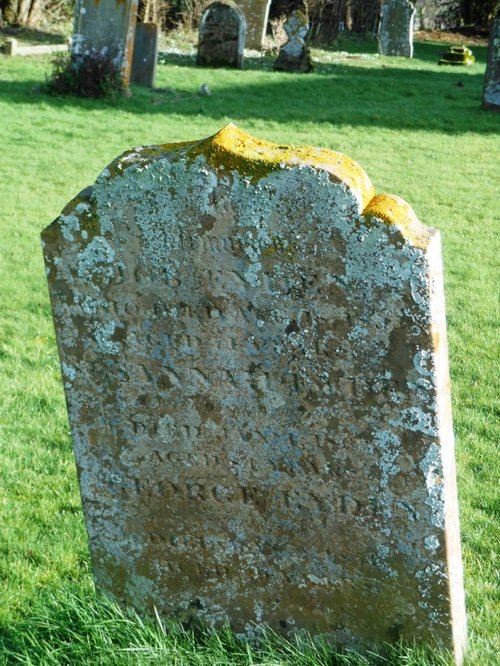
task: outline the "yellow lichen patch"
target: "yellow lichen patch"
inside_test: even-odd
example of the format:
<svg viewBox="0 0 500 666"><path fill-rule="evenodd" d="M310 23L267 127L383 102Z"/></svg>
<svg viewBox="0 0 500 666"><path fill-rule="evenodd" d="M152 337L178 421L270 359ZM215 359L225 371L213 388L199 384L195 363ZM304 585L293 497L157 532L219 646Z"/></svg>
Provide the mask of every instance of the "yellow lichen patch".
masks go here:
<svg viewBox="0 0 500 666"><path fill-rule="evenodd" d="M336 181L344 183L353 192L363 208L371 199L374 193L372 184L366 172L354 161L342 154L331 150L304 146L285 146L258 139L242 131L233 124L229 124L216 134L206 139L192 144L168 144L160 148L166 153L183 147L188 156L204 155L210 165L216 168L230 171L235 170L254 181L258 181L270 172L286 166L297 166L302 165L325 171Z"/></svg>
<svg viewBox="0 0 500 666"><path fill-rule="evenodd" d="M381 220L387 224L396 226L399 230L405 239L409 241L412 245L421 249L425 249L430 241L430 230L420 222L410 205L403 199L397 195L387 194L380 194L373 197L363 211L363 216L367 219L374 217Z"/></svg>

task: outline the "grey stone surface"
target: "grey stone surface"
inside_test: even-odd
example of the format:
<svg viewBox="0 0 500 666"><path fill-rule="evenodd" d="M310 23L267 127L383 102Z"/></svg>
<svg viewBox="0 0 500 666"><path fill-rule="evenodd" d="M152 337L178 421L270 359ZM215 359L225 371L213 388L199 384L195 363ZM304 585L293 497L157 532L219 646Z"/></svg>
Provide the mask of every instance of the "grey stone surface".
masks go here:
<svg viewBox="0 0 500 666"><path fill-rule="evenodd" d="M131 80L134 83L154 88L155 82L158 57L159 41L159 29L157 25L152 23L138 23L136 26L133 55Z"/></svg>
<svg viewBox="0 0 500 666"><path fill-rule="evenodd" d="M90 51L102 53L107 53L114 59L121 70L124 83L129 84L138 5L138 0L76 0L74 30L72 44L72 53L76 62Z"/></svg>
<svg viewBox="0 0 500 666"><path fill-rule="evenodd" d="M287 37L287 42L281 47L273 68L278 71L304 72L308 72L312 70L312 65L309 48L306 45L305 40L309 29L309 25L306 16L300 11L294 11L287 20L284 27Z"/></svg>
<svg viewBox="0 0 500 666"><path fill-rule="evenodd" d="M413 40L415 8L409 0L384 0L381 11L381 18L378 37L379 43L379 50L382 55L394 56L413 57Z"/></svg>
<svg viewBox="0 0 500 666"><path fill-rule="evenodd" d="M241 9L245 15L247 30L246 29L245 47L249 49L260 50L262 49L264 37L265 37L268 20L271 0L238 0L237 4Z"/></svg>
<svg viewBox="0 0 500 666"><path fill-rule="evenodd" d="M246 28L246 22L244 14L236 4L227 0L216 0L205 8L200 21L198 51L197 61L199 65L217 67L231 67L242 68L244 55Z"/></svg>
<svg viewBox="0 0 500 666"><path fill-rule="evenodd" d="M493 20L490 33L490 37L488 49L487 64L484 81L483 96L483 108L493 110L500 111L500 10Z"/></svg>
<svg viewBox="0 0 500 666"><path fill-rule="evenodd" d="M300 630L323 633L330 642L363 647L399 640L435 643L454 649L458 664L466 641L439 233L421 225L407 203L393 195L375 195L367 174L350 159L333 151L268 144L229 126L205 141L138 148L119 157L43 233L44 255L96 584L123 602L143 611L219 626L228 621L238 635L253 637L265 624L290 637Z"/></svg>

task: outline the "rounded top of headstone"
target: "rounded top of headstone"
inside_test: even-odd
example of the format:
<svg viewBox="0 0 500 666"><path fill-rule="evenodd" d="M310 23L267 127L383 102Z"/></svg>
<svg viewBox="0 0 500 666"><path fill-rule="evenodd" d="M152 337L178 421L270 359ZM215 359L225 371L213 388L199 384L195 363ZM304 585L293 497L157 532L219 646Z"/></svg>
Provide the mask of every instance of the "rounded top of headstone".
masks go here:
<svg viewBox="0 0 500 666"><path fill-rule="evenodd" d="M358 210L365 224L370 225L372 220L376 218L398 230L402 237L402 241L422 249L427 246L433 231L422 224L408 203L398 196L386 194L375 195L374 188L369 177L360 165L346 155L329 149L305 146L281 145L253 137L230 123L215 134L203 140L138 147L121 155L105 169L106 179L121 176L132 166L140 170L157 161L167 159L172 162L182 161L189 162L201 161L212 169L220 177L236 174L254 185L274 172L295 168L312 169L317 172L326 173L331 181L341 184L357 202ZM81 192L62 212L70 211L78 202L90 200L92 196L92 187L89 192Z"/></svg>

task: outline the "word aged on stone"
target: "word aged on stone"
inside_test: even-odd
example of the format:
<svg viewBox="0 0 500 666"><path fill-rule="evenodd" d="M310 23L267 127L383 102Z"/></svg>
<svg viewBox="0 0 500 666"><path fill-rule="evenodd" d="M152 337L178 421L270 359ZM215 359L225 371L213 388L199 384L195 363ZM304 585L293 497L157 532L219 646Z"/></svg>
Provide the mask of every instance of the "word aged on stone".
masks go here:
<svg viewBox="0 0 500 666"><path fill-rule="evenodd" d="M375 195L367 174L349 158L329 150L275 145L252 138L231 125L204 141L137 148L117 158L42 234L55 325L96 583L124 603L184 620L195 617L212 627L229 622L237 635L254 636L266 624L289 636L300 630L323 633L333 643L365 648L400 639L451 647L459 664L466 636L450 407L439 233L420 224L410 206L394 195Z"/></svg>

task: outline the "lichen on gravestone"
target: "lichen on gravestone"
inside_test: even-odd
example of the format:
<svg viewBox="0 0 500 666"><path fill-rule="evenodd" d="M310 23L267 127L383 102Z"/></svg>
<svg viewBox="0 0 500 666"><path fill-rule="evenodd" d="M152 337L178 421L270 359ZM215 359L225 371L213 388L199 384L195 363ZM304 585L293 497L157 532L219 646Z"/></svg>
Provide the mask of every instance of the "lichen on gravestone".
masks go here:
<svg viewBox="0 0 500 666"><path fill-rule="evenodd" d="M140 611L218 627L228 622L238 636L255 637L266 625L290 637L304 631L323 634L331 643L367 649L388 641L428 643L450 648L460 664L466 638L451 418L439 233L421 224L410 206L396 195L377 194L363 169L344 155L325 149L276 145L252 137L230 125L206 140L135 148L116 159L42 234L53 312L96 585Z"/></svg>

